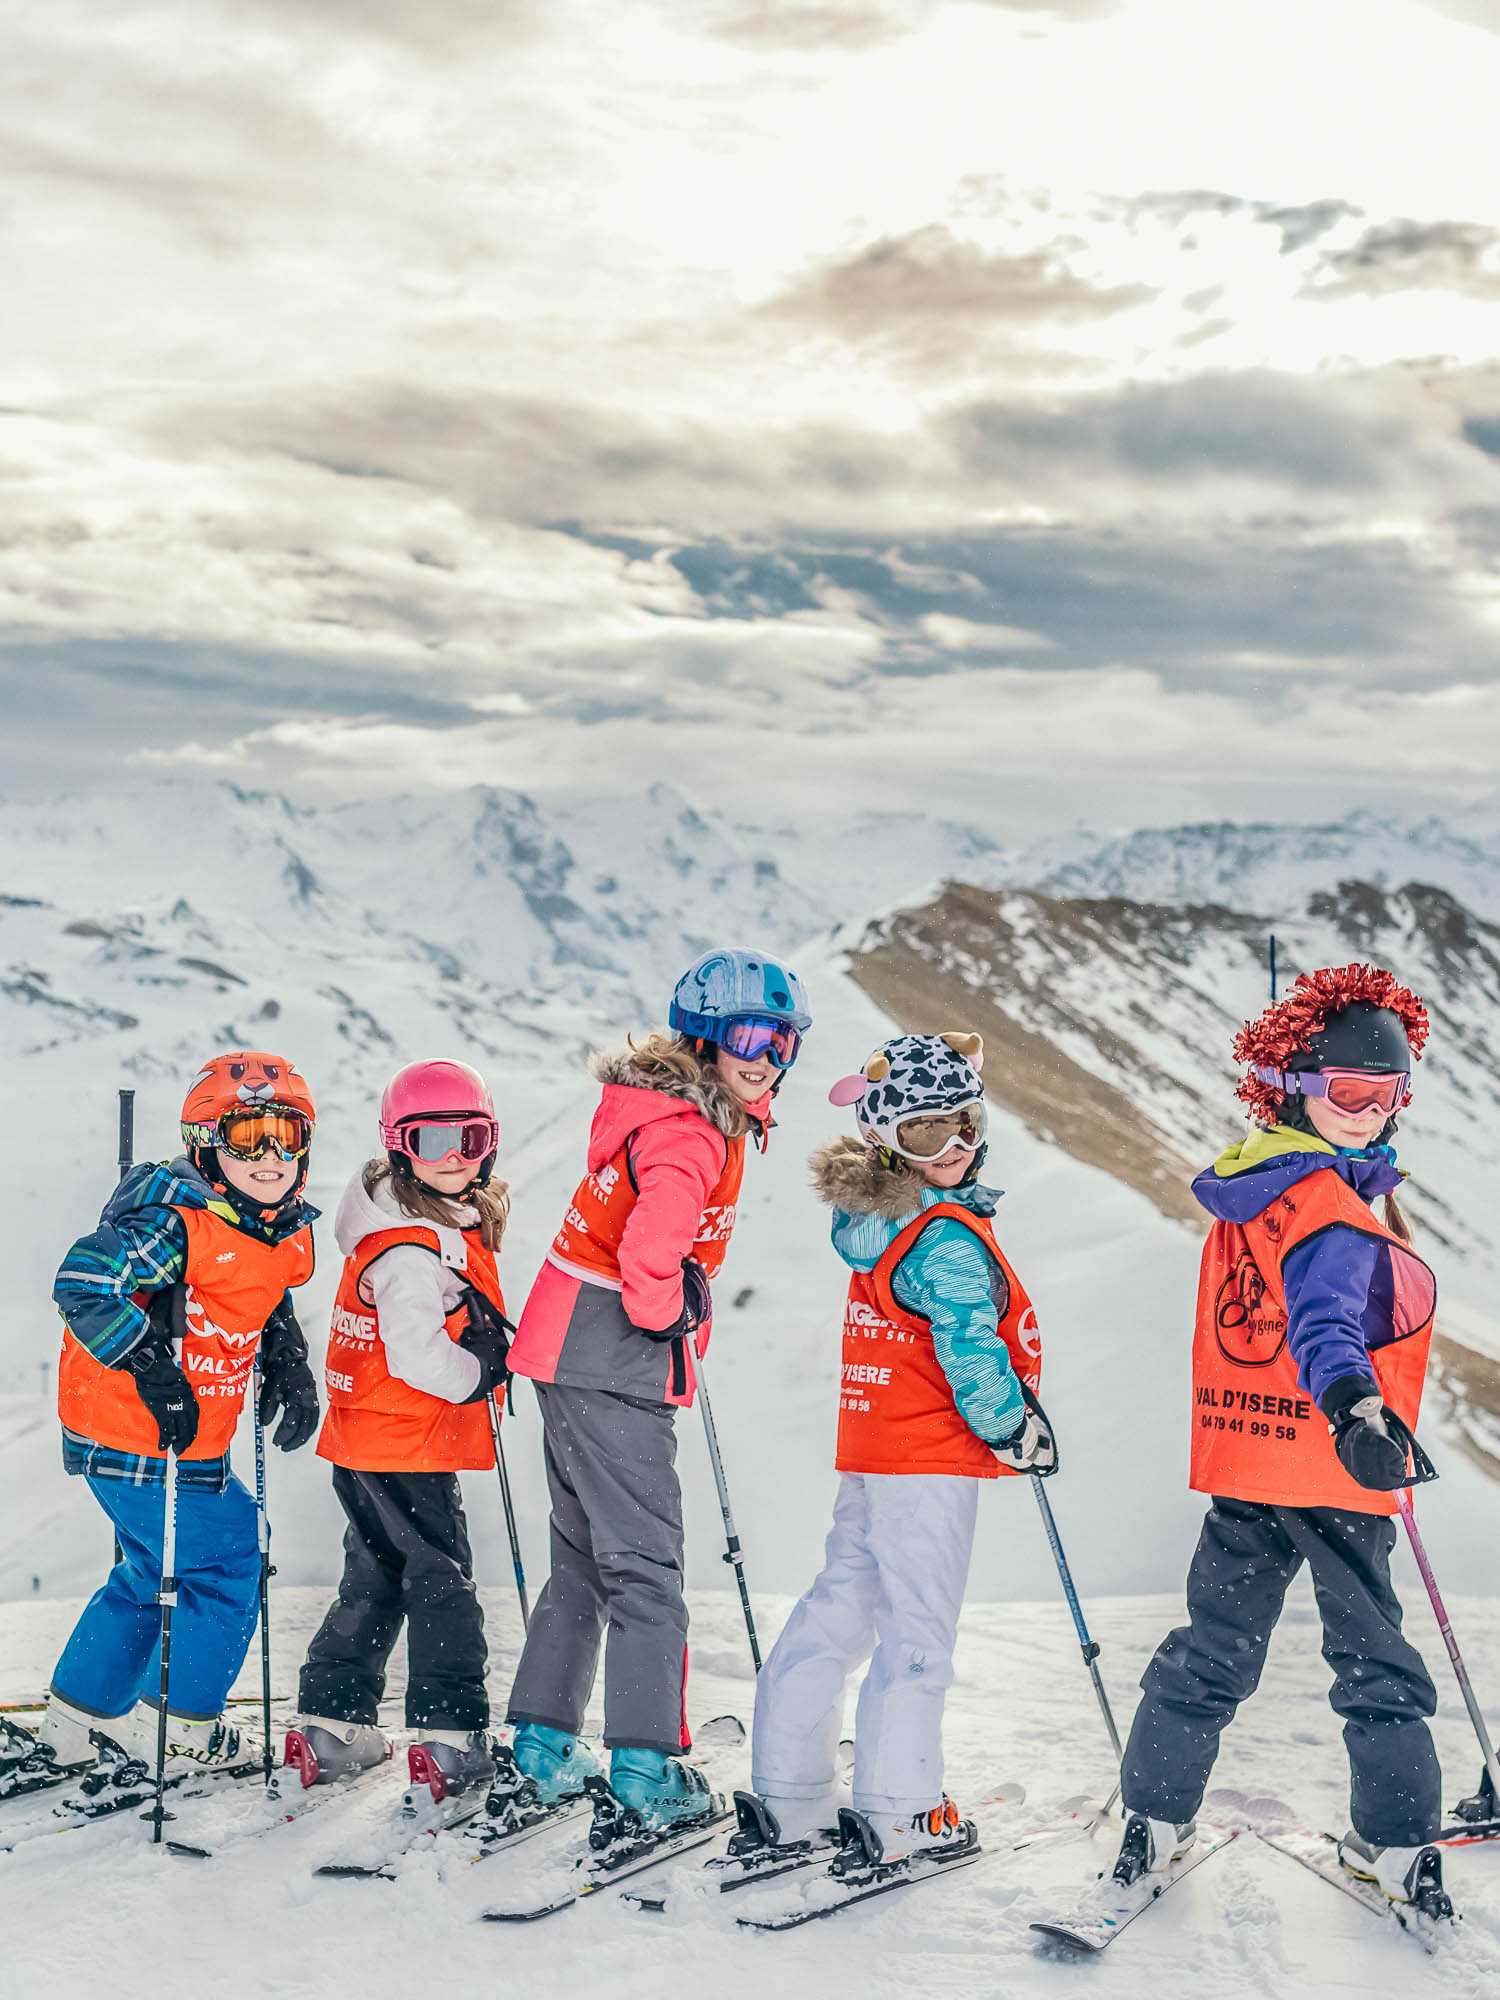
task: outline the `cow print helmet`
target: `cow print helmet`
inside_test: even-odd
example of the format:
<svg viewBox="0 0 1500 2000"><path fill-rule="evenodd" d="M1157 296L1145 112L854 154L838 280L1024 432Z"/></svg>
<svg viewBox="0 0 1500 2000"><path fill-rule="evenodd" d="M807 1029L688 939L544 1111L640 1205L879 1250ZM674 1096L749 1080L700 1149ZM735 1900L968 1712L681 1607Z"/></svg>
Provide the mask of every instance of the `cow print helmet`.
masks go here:
<svg viewBox="0 0 1500 2000"><path fill-rule="evenodd" d="M867 1144L885 1148L893 1138L900 1122L922 1113L952 1111L983 1100L984 1090L979 1072L982 1061L982 1040L977 1034L954 1033L946 1035L905 1034L886 1040L868 1059L861 1074L842 1079L829 1093L832 1102L855 1106L856 1123Z"/></svg>

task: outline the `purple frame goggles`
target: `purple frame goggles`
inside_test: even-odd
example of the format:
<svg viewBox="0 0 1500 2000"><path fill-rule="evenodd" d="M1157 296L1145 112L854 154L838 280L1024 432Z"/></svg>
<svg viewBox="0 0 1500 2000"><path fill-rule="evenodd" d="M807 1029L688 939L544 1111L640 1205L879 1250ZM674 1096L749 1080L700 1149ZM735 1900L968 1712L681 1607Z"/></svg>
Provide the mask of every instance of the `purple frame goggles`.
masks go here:
<svg viewBox="0 0 1500 2000"><path fill-rule="evenodd" d="M1390 1117L1411 1101L1411 1078L1407 1071L1376 1072L1334 1067L1311 1071L1287 1071L1255 1064L1254 1072L1259 1080L1288 1094L1323 1098L1335 1109L1351 1117L1378 1108Z"/></svg>
<svg viewBox="0 0 1500 2000"><path fill-rule="evenodd" d="M742 1016L723 1022L718 1034L719 1046L742 1061L768 1054L779 1071L789 1069L797 1058L801 1045L801 1032L783 1020L770 1017Z"/></svg>

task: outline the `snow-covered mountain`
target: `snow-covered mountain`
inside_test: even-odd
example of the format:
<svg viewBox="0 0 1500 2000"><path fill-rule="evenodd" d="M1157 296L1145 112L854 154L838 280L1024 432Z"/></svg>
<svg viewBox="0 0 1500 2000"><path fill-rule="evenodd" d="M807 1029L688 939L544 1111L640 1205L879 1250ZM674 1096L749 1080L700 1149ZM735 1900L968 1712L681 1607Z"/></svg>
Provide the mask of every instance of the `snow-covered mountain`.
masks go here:
<svg viewBox="0 0 1500 2000"><path fill-rule="evenodd" d="M420 1053L466 1054L491 1077L502 1112L502 1166L517 1194L502 1270L510 1299L522 1299L576 1178L593 1097L583 1053L661 1017L671 977L712 937L784 951L807 980L818 1022L777 1110L783 1129L747 1175L743 1218L726 1269L713 1384L758 1587L799 1589L815 1561L828 1505L842 1273L804 1180L807 1151L839 1126L824 1094L896 1020L969 1018L990 1037L996 1116L990 1176L1005 1189L1004 1236L1037 1301L1072 1475L1058 1495L1081 1574L1114 1591L1175 1587L1197 1507L1185 1489L1185 1337L1197 1252L1181 1178L1234 1133L1227 1046L1235 1024L1263 1002L1265 932L1275 923L1285 968L1358 951L1386 957L1429 996L1437 1028L1402 1158L1417 1170L1412 1212L1439 1245L1445 1328L1464 1342L1439 1356L1478 1451L1485 1403L1500 1410L1500 1345L1487 1310L1497 1233L1482 1200L1494 1170L1495 933L1462 900L1480 841L1423 836L1436 890L1346 894L1337 885L1361 854L1359 829L1314 829L1257 829L1255 893L1213 902L1234 848L1230 829L1181 828L1134 836L1137 854L1169 854L1187 902L1126 900L1107 888L1130 840L1070 835L1067 854L1008 851L981 828L893 813L756 827L659 788L632 800L533 799L484 787L446 797L311 808L225 786L181 782L139 794L0 806L0 1049L10 1126L0 1247L9 1306L0 1360L0 1478L35 1502L0 1528L0 1596L87 1589L97 1567L98 1526L84 1496L59 1475L46 1372L58 1345L50 1279L67 1240L92 1219L114 1178L116 1087L136 1088L138 1155L173 1151L183 1080L206 1048L244 1042L285 1048L310 1076L321 1111L310 1193L326 1210L371 1145L374 1101L392 1068ZM324 1468L305 1452L276 1466L279 1565L287 1582L326 1582L339 1537ZM1052 1586L1045 1547L990 1509L974 1567L976 1596L1043 1595ZM1449 1573L1492 1588L1490 1486L1450 1452L1442 1493L1454 1502ZM717 1514L699 1451L685 1445L695 1581L717 1577ZM539 1559L546 1518L534 1428L521 1411L514 1471L527 1549ZM1123 1427L1156 1468L1130 1512L1103 1505ZM325 1326L337 1262L326 1232L303 1314L315 1343ZM491 1494L474 1509L480 1556L498 1531ZM1094 869L1063 894L1054 873Z"/></svg>
<svg viewBox="0 0 1500 2000"><path fill-rule="evenodd" d="M1441 1277L1438 1368L1453 1394L1471 1447L1500 1472L1500 1231L1493 1204L1500 1168L1500 925L1477 916L1446 889L1418 881L1391 888L1345 875L1307 891L1314 864L1297 850L1276 879L1263 858L1247 877L1261 904L1132 899L1106 890L1134 847L1148 881L1168 874L1195 894L1226 880L1226 828L1140 835L1062 873L1090 892L1071 896L951 883L926 905L889 913L865 927L849 959L852 973L885 1011L914 1028L963 1023L987 1035L986 1087L1036 1134L1146 1194L1164 1214L1201 1226L1189 1176L1245 1129L1229 1047L1239 1023L1268 1000L1269 938L1275 932L1281 990L1303 969L1360 958L1388 966L1426 999L1433 1030L1399 1134L1400 1159L1411 1175L1402 1198ZM1250 842L1262 855L1278 842ZM1360 859L1340 852L1340 869Z"/></svg>

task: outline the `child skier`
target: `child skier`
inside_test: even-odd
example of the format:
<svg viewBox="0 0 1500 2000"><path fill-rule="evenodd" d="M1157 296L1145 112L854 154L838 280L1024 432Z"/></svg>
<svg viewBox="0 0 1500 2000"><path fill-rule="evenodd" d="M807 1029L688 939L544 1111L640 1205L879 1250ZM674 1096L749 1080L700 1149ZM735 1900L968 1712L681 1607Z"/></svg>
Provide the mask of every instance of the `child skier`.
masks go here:
<svg viewBox="0 0 1500 2000"><path fill-rule="evenodd" d="M311 1207L302 1199L316 1114L308 1086L292 1064L266 1051L237 1051L213 1057L191 1084L180 1114L185 1157L130 1171L105 1206L97 1229L74 1244L58 1272L53 1295L65 1323L58 1385L65 1471L83 1476L113 1525L121 1557L76 1624L53 1673L47 1710L29 1766L0 1777L0 1794L92 1765L99 1737L137 1755L155 1750L158 1710L147 1689L158 1669L166 1452L176 1455L176 1601L168 1694L168 1749L217 1767L248 1761L239 1734L220 1715L255 1628L260 1570L255 1501L230 1470L228 1452L259 1348L262 1422L283 1413L273 1441L286 1451L308 1442L318 1421L316 1386L287 1293L312 1275Z"/></svg>
<svg viewBox="0 0 1500 2000"><path fill-rule="evenodd" d="M508 1189L492 1178L500 1135L490 1092L481 1076L462 1062L420 1060L401 1069L387 1085L379 1112L384 1153L355 1172L340 1203L334 1231L346 1259L333 1312L326 1367L328 1411L316 1450L333 1464L333 1488L347 1519L344 1571L335 1601L310 1645L300 1677L301 1728L288 1736L287 1761L299 1766L304 1784L344 1777L389 1758L392 1746L377 1725L387 1659L406 1620L409 1664L405 1706L412 1785L429 1787L434 1805L489 1786L495 1772L487 1735L486 1644L457 1472L495 1466L488 1398L502 1399L508 1334L495 1260L508 1212Z"/></svg>
<svg viewBox="0 0 1500 2000"><path fill-rule="evenodd" d="M587 1170L528 1298L510 1355L511 1369L534 1380L543 1420L551 1512L551 1573L536 1607L509 1703L516 1762L549 1802L577 1793L599 1764L579 1737L605 1627L605 1732L612 1792L654 1832L704 1814L712 1800L704 1775L677 1754L691 1747L685 1708L687 1614L682 1595L683 1528L673 1415L694 1401L695 1359L705 1352L710 1330L709 1284L729 1248L749 1131L765 1146L774 1093L795 1060L811 1019L797 978L774 961L741 951L712 951L678 980L669 1011L670 1034L653 1033L641 1046L592 1060L604 1092L589 1135Z"/></svg>
<svg viewBox="0 0 1500 2000"><path fill-rule="evenodd" d="M754 1716L751 1796L739 1795L743 1853L755 1843L792 1844L840 1823L845 1841L836 1870L967 1851L976 1835L943 1793L942 1714L975 1528L979 1480L1056 1467L1056 1451L1033 1394L1040 1377L1040 1340L1030 1302L998 1245L991 1220L999 1194L978 1184L987 1131L978 1034L894 1036L829 1093L832 1103L855 1106L860 1139L838 1139L812 1156L814 1187L833 1210L833 1245L852 1271L845 1317L837 1458L839 1488L823 1571L795 1607L759 1678ZM848 1677L865 1660L872 1661L858 1700L852 1813L839 1817L834 1768Z"/></svg>
<svg viewBox="0 0 1500 2000"><path fill-rule="evenodd" d="M1186 1854L1221 1732L1256 1686L1288 1586L1305 1561L1311 1570L1352 1771L1351 1828L1338 1849L1344 1866L1398 1901L1450 1916L1434 1839L1440 1825L1439 1771L1428 1723L1436 1692L1417 1652L1405 1638L1390 1576L1395 1488L1408 1483L1408 1434L1418 1418L1435 1303L1434 1277L1414 1254L1393 1193L1401 1178L1390 1142L1429 1028L1423 1004L1386 971L1356 964L1300 975L1289 995L1240 1031L1233 1053L1251 1067L1237 1094L1252 1107L1256 1128L1196 1178L1193 1191L1215 1221L1203 1253L1193 1354L1194 1398L1191 1486L1213 1497L1186 1582L1190 1624L1169 1634L1146 1671L1121 1774L1128 1821L1114 1878L1125 1884ZM1384 1223L1369 1207L1384 1195Z"/></svg>

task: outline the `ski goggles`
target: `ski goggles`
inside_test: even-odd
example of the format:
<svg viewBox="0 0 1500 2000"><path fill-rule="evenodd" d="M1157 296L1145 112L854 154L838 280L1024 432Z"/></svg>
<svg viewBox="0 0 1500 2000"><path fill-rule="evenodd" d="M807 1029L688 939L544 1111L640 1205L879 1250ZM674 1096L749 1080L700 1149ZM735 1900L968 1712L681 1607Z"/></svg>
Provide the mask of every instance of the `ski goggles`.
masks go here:
<svg viewBox="0 0 1500 2000"><path fill-rule="evenodd" d="M718 1034L719 1045L731 1055L746 1061L767 1053L778 1069L789 1069L795 1061L801 1046L801 1033L785 1021L769 1017L743 1016L723 1022Z"/></svg>
<svg viewBox="0 0 1500 2000"><path fill-rule="evenodd" d="M1389 1117L1411 1100L1409 1072L1375 1072L1337 1068L1299 1072L1256 1066L1258 1079L1288 1093L1322 1098L1336 1110L1353 1116L1378 1108Z"/></svg>
<svg viewBox="0 0 1500 2000"><path fill-rule="evenodd" d="M481 1161L498 1147L498 1124L492 1120L477 1118L466 1120L408 1120L398 1127L392 1150L399 1151L426 1164L437 1164L452 1153L469 1162Z"/></svg>
<svg viewBox="0 0 1500 2000"><path fill-rule="evenodd" d="M220 1117L215 1136L215 1145L235 1158L244 1161L256 1161L265 1157L273 1147L285 1159L300 1158L308 1152L313 1134L313 1123L305 1114L291 1107L269 1104L242 1111L231 1111Z"/></svg>
<svg viewBox="0 0 1500 2000"><path fill-rule="evenodd" d="M936 1161L957 1147L972 1154L984 1143L987 1130L987 1110L981 1100L950 1111L917 1114L899 1122L887 1143L903 1157L920 1161Z"/></svg>

